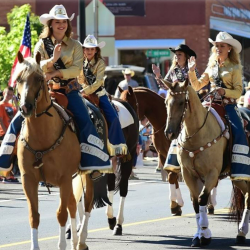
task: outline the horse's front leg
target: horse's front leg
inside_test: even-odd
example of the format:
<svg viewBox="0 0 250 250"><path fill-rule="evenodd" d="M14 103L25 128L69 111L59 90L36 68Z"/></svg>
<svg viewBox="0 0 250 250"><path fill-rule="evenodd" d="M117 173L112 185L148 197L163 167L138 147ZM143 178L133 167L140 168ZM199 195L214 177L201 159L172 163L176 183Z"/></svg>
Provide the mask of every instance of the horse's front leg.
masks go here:
<svg viewBox="0 0 250 250"><path fill-rule="evenodd" d="M167 170L168 174L169 188L169 195L171 212L173 216L179 216L183 213L182 212L181 208L184 204L179 186L178 179L178 174L177 174L180 170L179 162L177 160L177 141L174 139L171 143L167 156L164 166L164 169ZM173 170L175 171L173 173L172 169Z"/></svg>
<svg viewBox="0 0 250 250"><path fill-rule="evenodd" d="M209 229L208 228L208 220L206 212L206 206L208 198L210 192L206 192L205 185L203 189L202 188L203 184L200 179L195 176L185 168L183 168L183 176L186 183L190 191L191 197L193 204L194 210L196 214L197 231L194 235L193 237L191 246L194 247L199 247L202 245L206 245L210 243L211 239L211 233Z"/></svg>
<svg viewBox="0 0 250 250"><path fill-rule="evenodd" d="M28 205L29 211L29 221L31 229L31 250L39 250L38 237L38 228L40 220L40 215L38 212L38 181L33 177L35 176L30 176L26 174L25 174L23 175L22 176L22 183L25 194L27 198Z"/></svg>
<svg viewBox="0 0 250 250"><path fill-rule="evenodd" d="M178 181L178 174L170 171L168 172L169 190L169 195L171 212L173 216L179 216L182 214L182 210L181 208L184 204L181 193Z"/></svg>
<svg viewBox="0 0 250 250"><path fill-rule="evenodd" d="M71 221L71 249L74 250L76 249L77 243L78 238L77 237L76 218L76 212L77 210L76 205L76 201L72 190L70 195L68 207L69 212Z"/></svg>
<svg viewBox="0 0 250 250"><path fill-rule="evenodd" d="M58 248L61 250L65 250L67 245L66 242L65 232L66 232L65 226L67 221L68 215L67 209L70 201L73 202L76 200L72 198L70 199L71 195L73 195L72 188L72 180L70 176L70 178L66 178L61 181L62 185L60 187L60 203L59 207L57 211L57 218L60 225L59 231L59 235ZM71 204L72 212L73 219L75 219L75 214L73 215L74 212L72 211L76 210L76 202L75 205ZM73 223L74 224L75 224L74 220ZM75 207L74 209L73 206Z"/></svg>
<svg viewBox="0 0 250 250"><path fill-rule="evenodd" d="M209 226L208 218L207 213L207 208L208 200L211 190L217 185L218 179L218 172L216 167L208 173L206 176L204 182L203 188L200 194L198 199L199 209L200 219L199 217L200 235L200 245L209 245L211 241L211 237L212 235L210 230L208 226Z"/></svg>
<svg viewBox="0 0 250 250"><path fill-rule="evenodd" d="M212 190L208 199L208 207L207 205L208 214L210 215L214 214L214 208L217 204L217 199L216 201L217 193L217 189L219 181L218 179L217 185L212 189Z"/></svg>
<svg viewBox="0 0 250 250"><path fill-rule="evenodd" d="M79 233L79 239L77 247L77 250L87 250L88 248L87 244L86 246L86 241L88 233L88 223L90 216L91 211L93 207L94 191L94 187L93 182L88 175L85 176L86 180L86 186L84 198L85 212Z"/></svg>

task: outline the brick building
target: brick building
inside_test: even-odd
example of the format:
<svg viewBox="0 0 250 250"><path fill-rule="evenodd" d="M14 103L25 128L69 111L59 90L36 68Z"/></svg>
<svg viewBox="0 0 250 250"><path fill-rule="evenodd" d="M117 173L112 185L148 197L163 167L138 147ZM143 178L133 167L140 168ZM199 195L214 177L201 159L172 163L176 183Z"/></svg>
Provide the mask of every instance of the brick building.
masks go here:
<svg viewBox="0 0 250 250"><path fill-rule="evenodd" d="M129 12L123 15L115 14L115 48L114 53L108 60L109 64L129 64L147 67L149 72L153 62L160 63L162 71L166 73L171 63L172 53L163 57L157 59L148 55L147 50L166 49L170 47L174 47L181 43L185 43L197 53L197 67L201 73L205 70L209 55L211 45L208 41L209 36L214 39L219 31L226 31L231 34L242 43L243 51L241 54L242 63L244 67L244 75L246 80L250 81L250 57L246 56L250 49L250 0L144 0L125 0L99 0L111 9L108 3L130 4L134 5L138 1L141 9L139 14ZM59 1L51 0L16 0L12 1L6 0L1 0L2 10L0 16L0 26L7 26L6 15L14 5L21 5L25 3L30 3L32 7L32 11L39 15L46 13L56 4L63 4L66 8L69 16L74 13L78 14L78 0L63 0ZM77 17L72 22L74 34L77 34ZM86 7L90 2L90 0L85 0ZM135 6L130 7L135 9Z"/></svg>

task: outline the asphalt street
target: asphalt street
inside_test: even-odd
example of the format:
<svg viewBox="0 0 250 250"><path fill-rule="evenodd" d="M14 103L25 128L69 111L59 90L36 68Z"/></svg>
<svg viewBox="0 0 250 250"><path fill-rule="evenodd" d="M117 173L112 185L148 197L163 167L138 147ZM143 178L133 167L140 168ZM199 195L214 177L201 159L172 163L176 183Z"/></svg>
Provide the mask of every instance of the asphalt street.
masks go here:
<svg viewBox="0 0 250 250"><path fill-rule="evenodd" d="M185 204L184 204L182 216L178 217L171 216L168 197L169 195L168 183L162 181L159 173L155 173L156 161L153 159L144 161L144 167L134 170L140 180L129 180L129 190L125 205L123 232L123 236L113 236L112 231L108 229L107 219L105 213L106 208L96 209L92 211L89 223L89 232L87 242L90 250L133 250L190 249L191 241L193 235L196 231L196 222L188 190L185 183L181 182L180 186ZM0 217L1 221L0 230L0 249L13 250L20 249L18 250L30 249L30 231L28 219L28 212L26 199L23 193L21 184L6 184L0 183ZM212 243L205 249L236 249L238 250L249 249L250 245L249 234L246 246L239 246L235 245L235 238L237 234L237 224L229 221L227 213L232 187L231 182L228 178L219 182L215 215L209 216L209 226L212 232ZM52 188L52 193L50 196L44 187L39 187L39 207L40 215L39 238L40 249L57 249L58 233L59 226L56 219L56 212L59 202L59 195L58 188ZM117 214L119 199L118 193L114 200L114 213ZM67 249L71 249L69 240L68 242Z"/></svg>

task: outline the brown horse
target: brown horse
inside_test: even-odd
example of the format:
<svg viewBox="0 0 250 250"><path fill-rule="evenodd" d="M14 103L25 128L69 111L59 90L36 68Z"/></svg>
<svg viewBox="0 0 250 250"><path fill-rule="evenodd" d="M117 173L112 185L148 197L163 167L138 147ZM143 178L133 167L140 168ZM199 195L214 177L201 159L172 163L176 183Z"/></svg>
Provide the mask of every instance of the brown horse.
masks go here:
<svg viewBox="0 0 250 250"><path fill-rule="evenodd" d="M134 109L137 112L139 120L142 120L145 115L153 127L152 139L156 149L159 154L162 165L165 163L171 141L165 137L164 131L166 124L167 114L164 102L164 98L158 95L154 92L147 88L141 87L133 88L129 86L128 90L122 91L124 90L120 89L121 94L120 98L127 101ZM181 208L184 204L180 192L177 173L172 172L168 171L168 179L170 187L170 197L171 201L170 205L171 209L171 213L174 215L181 215L182 211Z"/></svg>
<svg viewBox="0 0 250 250"><path fill-rule="evenodd" d="M25 118L18 142L18 150L17 154L21 175L23 188L27 199L29 210L29 218L32 238L31 245L31 250L39 250L38 241L38 229L40 216L38 210L38 183L45 180L50 183L60 188L60 204L57 213L57 218L60 225L60 232L58 245L59 249L66 250L65 227L68 216L67 208L71 218L71 225L73 234L72 241L72 248L80 250L88 249L80 243L77 246L76 224L75 220L76 210L76 201L73 194L72 183L72 175L77 172L80 161L80 146L76 135L69 127L67 122L63 120L53 105L49 96L48 89L43 73L39 65L41 58L40 53L37 53L36 58L24 58L19 51L18 56L19 66L16 73L17 87L18 93L20 97L20 108L22 116ZM87 183L89 194L89 199L86 207L91 206L93 199L93 185L87 176L85 176L85 183Z"/></svg>
<svg viewBox="0 0 250 250"><path fill-rule="evenodd" d="M228 133L226 129L223 131L213 114L207 109L203 107L194 89L188 83L188 79L185 82L172 84L167 82L166 83L169 88L169 92L166 99L166 104L168 116L166 128L165 132L169 139L177 139L178 143L178 151L177 155L182 171L183 177L190 191L194 209L196 214L197 227L197 231L194 236L192 242L192 246L197 247L197 246L208 245L211 241L211 232L208 226L208 218L206 212L206 208L210 192L216 185L222 170L223 160L223 154L227 145L227 140L224 136ZM249 194L250 196L250 181L236 181L232 183L241 190L245 197L245 207L237 238L238 242L243 242L248 231L248 227L250 203Z"/></svg>

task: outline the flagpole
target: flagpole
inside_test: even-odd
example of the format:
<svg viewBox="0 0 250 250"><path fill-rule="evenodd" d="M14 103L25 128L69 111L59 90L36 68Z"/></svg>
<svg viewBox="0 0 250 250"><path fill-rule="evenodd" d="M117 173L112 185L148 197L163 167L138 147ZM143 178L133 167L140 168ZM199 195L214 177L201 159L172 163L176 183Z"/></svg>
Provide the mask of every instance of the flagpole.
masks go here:
<svg viewBox="0 0 250 250"><path fill-rule="evenodd" d="M26 21L25 23L24 30L20 47L19 46L19 50L22 54L24 58L26 57L30 57L31 55L31 31L30 27L29 12L26 17ZM10 77L8 84L8 86L10 86L14 88L16 84L15 80L13 78L14 73L16 68L18 64L18 60L17 55L16 57L13 64Z"/></svg>

